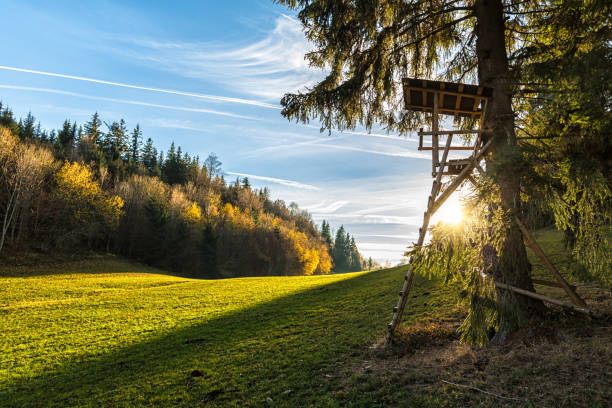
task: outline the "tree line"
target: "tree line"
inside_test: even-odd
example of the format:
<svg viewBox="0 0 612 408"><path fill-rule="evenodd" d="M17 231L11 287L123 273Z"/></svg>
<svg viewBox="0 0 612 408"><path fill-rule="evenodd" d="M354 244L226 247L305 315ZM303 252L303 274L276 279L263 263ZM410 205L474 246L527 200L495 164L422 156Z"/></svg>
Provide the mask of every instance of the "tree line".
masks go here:
<svg viewBox="0 0 612 408"><path fill-rule="evenodd" d="M199 157L190 155L172 143L167 153L158 150L150 137L145 142L139 124L130 132L124 120L104 122L96 112L82 127L67 119L60 130L43 130L32 114L17 121L11 110L0 103L0 195L1 209L0 254L7 251L36 250L44 253L59 250L84 250L107 251L188 276L211 278L262 275L309 275L362 270L366 266L352 238L340 227L332 244L327 221L318 229L308 212L300 209L297 204L271 199L269 189L252 189L247 178L238 178L233 182L226 182L219 158L212 152L201 164Z"/></svg>

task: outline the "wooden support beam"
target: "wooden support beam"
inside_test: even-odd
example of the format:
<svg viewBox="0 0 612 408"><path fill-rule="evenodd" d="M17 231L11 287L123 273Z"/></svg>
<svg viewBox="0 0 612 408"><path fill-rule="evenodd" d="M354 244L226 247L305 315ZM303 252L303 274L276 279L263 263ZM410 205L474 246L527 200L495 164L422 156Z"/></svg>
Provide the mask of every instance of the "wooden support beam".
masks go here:
<svg viewBox="0 0 612 408"><path fill-rule="evenodd" d="M438 139L438 134L432 135L432 174L436 172L436 168L439 164ZM439 132L438 115L438 107L439 97L438 93L434 93L433 109L432 120L432 132Z"/></svg>
<svg viewBox="0 0 612 408"><path fill-rule="evenodd" d="M424 215L423 225L422 225L421 229L425 231L425 233L419 234L419 238L416 245L418 247L422 246L431 217L436 210L432 211L432 207L439 192L441 187L441 180L442 174L441 172L437 172L436 178L433 183L431 193L429 197L428 202L427 210ZM452 135L449 135L447 139L445 147L440 164L440 168L443 169L446 165L450 145L452 142Z"/></svg>
<svg viewBox="0 0 612 408"><path fill-rule="evenodd" d="M478 163L482 157L488 150L491 145L493 139L491 138L476 155L473 156L470 164L466 166L446 189L442 192L438 198L434 203L432 208L432 212L437 211L440 207L461 184L471 173L474 168Z"/></svg>
<svg viewBox="0 0 612 408"><path fill-rule="evenodd" d="M418 133L419 137L419 145L418 150L420 151L424 149L423 142L423 136L422 134L423 130L422 127Z"/></svg>
<svg viewBox="0 0 612 408"><path fill-rule="evenodd" d="M463 89L464 87L462 83L459 87L458 91L459 91L456 95L457 97L455 107L455 111L458 111L461 104L461 98L463 95Z"/></svg>
<svg viewBox="0 0 612 408"><path fill-rule="evenodd" d="M580 307L566 302L533 292L529 291L510 285L500 282L495 282L495 285L500 288L508 290L525 296L544 301L550 303L569 308L573 309L580 312L594 316L598 316L595 312L590 309L586 307Z"/></svg>
<svg viewBox="0 0 612 408"><path fill-rule="evenodd" d="M452 109L440 108L439 113L450 115L461 114L468 115L471 117L480 117L482 113L480 110L475 111L471 110L463 109L457 109L459 110ZM425 112L432 112L433 108L421 106L410 105L406 105L404 110L415 110ZM470 96L465 96L468 97Z"/></svg>
<svg viewBox="0 0 612 408"><path fill-rule="evenodd" d="M439 130L435 132L433 131L424 131L421 129L416 133L419 135L423 135L423 136L427 135L440 134L451 134L455 135L460 134L477 134L489 132L488 130L483 130L479 129L473 130Z"/></svg>
<svg viewBox="0 0 612 408"><path fill-rule="evenodd" d="M474 147L470 146L452 146L448 148L450 149L448 150L465 151L472 151ZM419 148L419 150L425 151L429 151L435 149L432 147L421 147L423 148ZM438 150L442 150L442 148L438 147Z"/></svg>
<svg viewBox="0 0 612 408"><path fill-rule="evenodd" d="M561 288L564 289L576 307L583 308L587 307L586 303L583 301L575 291L576 287L570 284L565 280L546 256L541 248L527 229L517 216L515 218L517 224L521 230L526 245L530 247L538 257L542 260L553 275L557 279L558 283L544 280L532 279L532 283ZM467 177L474 186L477 184L475 179L470 175ZM484 171L479 164L476 166L482 174Z"/></svg>
<svg viewBox="0 0 612 408"><path fill-rule="evenodd" d="M544 263L551 273L559 283L576 306L582 307L586 307L586 304L569 285L546 256L531 234L519 219L515 217L517 223L523 235L526 245L530 247L533 251Z"/></svg>

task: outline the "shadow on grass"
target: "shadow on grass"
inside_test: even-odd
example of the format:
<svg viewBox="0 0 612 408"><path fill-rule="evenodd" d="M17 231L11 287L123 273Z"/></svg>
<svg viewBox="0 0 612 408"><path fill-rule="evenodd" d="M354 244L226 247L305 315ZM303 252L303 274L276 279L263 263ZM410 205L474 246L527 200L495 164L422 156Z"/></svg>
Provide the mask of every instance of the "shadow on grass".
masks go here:
<svg viewBox="0 0 612 408"><path fill-rule="evenodd" d="M67 363L54 372L33 373L31 377L17 379L0 392L0 406L135 406L148 405L171 406L254 406L265 404L267 398L282 401L284 405L308 405L309 401L321 401L323 393L337 388L343 380L330 371L349 358L359 356L373 341L382 336L404 274L403 267L390 270L371 272L342 281L318 287L225 315L117 350ZM412 299L412 318L431 311L422 299ZM418 278L415 289L434 288L435 283Z"/></svg>
<svg viewBox="0 0 612 408"><path fill-rule="evenodd" d="M184 277L184 276L167 272L154 267L145 265L129 259L118 256L110 255L92 255L81 259L71 260L59 259L55 262L49 261L32 265L26 263L18 265L0 265L0 278L25 278L30 277L88 273L93 274L136 273L142 273L155 274L176 277Z"/></svg>

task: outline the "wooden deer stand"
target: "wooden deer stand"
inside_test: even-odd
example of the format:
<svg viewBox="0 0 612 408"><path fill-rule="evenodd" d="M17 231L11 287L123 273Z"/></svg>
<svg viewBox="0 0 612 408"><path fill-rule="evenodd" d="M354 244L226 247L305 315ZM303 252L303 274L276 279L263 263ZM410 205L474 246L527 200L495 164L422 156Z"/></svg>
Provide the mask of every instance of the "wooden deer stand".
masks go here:
<svg viewBox="0 0 612 408"><path fill-rule="evenodd" d="M493 90L489 88L465 84L405 78L403 84L405 106L407 110L431 113L431 131L419 130L419 150L432 152L432 175L434 179L423 221L415 247L420 248L423 244L431 217L465 180L475 183L472 173L475 167L482 171L480 163L491 144L491 139L484 144L481 136L488 131L482 128L488 101L492 96ZM583 301L576 293L573 287L567 283L546 257L531 235L521 222L517 219L526 243L544 262L559 283L535 280L534 283L564 288L573 304L568 303L542 295L511 286L497 281L496 286L527 296L592 314ZM406 305L414 274L411 257L408 263L408 269L397 304L393 309L393 317L388 326L387 342L390 342L403 314ZM468 130L440 130L438 121L440 114L474 119L478 121L478 129ZM474 146L452 146L453 135L476 135ZM471 151L470 157L463 159L447 159L450 150L460 150ZM442 191L442 176L450 176L452 180ZM431 146L424 146L423 140L427 135L432 137ZM441 148L439 137L446 135L446 141Z"/></svg>

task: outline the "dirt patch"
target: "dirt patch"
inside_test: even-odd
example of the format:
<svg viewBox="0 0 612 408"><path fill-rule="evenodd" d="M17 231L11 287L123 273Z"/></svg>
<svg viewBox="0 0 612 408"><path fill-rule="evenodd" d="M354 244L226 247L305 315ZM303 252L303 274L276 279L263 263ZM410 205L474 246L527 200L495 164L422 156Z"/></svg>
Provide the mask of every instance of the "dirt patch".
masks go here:
<svg viewBox="0 0 612 408"><path fill-rule="evenodd" d="M502 346L473 347L460 343L456 331L459 321L441 323L422 322L412 327L400 328L392 346L383 348L382 343L372 348L366 361L352 372L366 382L368 378L382 384L387 384L390 390L403 390L395 393L390 405L401 405L401 395L428 395L433 400L439 397L441 405L488 406L612 407L612 383L608 365L612 360L612 319L609 314L599 319L592 319L581 314L553 308L546 318L530 328L514 332ZM607 296L595 305L601 311L605 310L610 301Z"/></svg>

